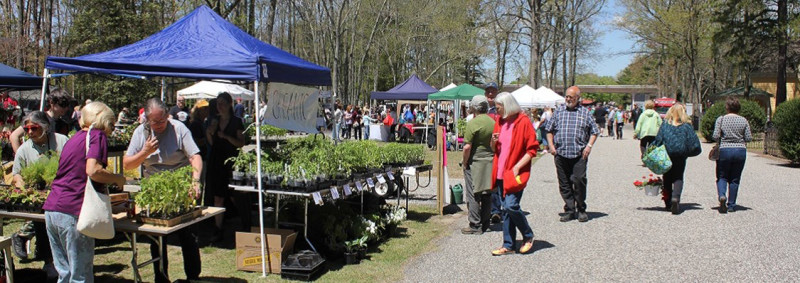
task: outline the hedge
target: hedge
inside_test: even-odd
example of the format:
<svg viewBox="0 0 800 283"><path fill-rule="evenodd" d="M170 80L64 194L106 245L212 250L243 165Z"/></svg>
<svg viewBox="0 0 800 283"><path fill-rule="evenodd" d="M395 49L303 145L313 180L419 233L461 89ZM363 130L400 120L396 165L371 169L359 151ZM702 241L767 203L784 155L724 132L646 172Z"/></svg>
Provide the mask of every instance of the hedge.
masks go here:
<svg viewBox="0 0 800 283"><path fill-rule="evenodd" d="M797 122L800 121L800 99L794 99L783 102L776 108L776 112L773 116L773 121L778 130L778 140L780 148L784 156L785 157L796 163L800 162L800 123Z"/></svg>
<svg viewBox="0 0 800 283"><path fill-rule="evenodd" d="M766 118L765 109L755 102L741 99L743 100L739 100L741 106L739 114L747 119L750 125L752 133L763 133L766 122ZM725 108L725 100L720 100L707 109L700 122L700 129L702 134L707 141L713 141L712 137L716 120L719 117L726 114L727 112Z"/></svg>

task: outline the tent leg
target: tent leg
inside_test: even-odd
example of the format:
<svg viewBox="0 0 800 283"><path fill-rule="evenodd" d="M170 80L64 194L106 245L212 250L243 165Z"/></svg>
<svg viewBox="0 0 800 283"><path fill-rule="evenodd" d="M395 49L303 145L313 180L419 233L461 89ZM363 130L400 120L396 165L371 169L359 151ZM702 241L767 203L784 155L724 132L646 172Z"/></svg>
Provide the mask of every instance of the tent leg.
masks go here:
<svg viewBox="0 0 800 283"><path fill-rule="evenodd" d="M259 223L261 239L265 239L264 228L264 221L263 208L264 194L262 188L261 146L260 131L260 127L258 121L260 121L260 103L258 103L259 95L259 81L255 81L254 86L255 115L256 137L256 151L257 161L256 159L257 167L257 180L256 180L259 198ZM266 264L265 245L263 240L261 243L262 277L266 277Z"/></svg>
<svg viewBox="0 0 800 283"><path fill-rule="evenodd" d="M45 98L49 77L49 69L45 68L43 72L43 83L41 91L40 107L39 109L40 111L44 111L45 104Z"/></svg>
<svg viewBox="0 0 800 283"><path fill-rule="evenodd" d="M163 77L161 80L161 101L164 102L165 100L166 85L165 80Z"/></svg>

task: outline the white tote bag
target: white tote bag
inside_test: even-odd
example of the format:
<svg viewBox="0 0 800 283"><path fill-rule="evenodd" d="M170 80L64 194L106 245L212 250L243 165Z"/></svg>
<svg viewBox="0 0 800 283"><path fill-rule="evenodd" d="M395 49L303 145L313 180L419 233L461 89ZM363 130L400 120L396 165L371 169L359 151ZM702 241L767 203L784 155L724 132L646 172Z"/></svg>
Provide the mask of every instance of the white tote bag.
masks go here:
<svg viewBox="0 0 800 283"><path fill-rule="evenodd" d="M110 197L106 189L106 194L98 193L93 186L91 180L88 176L85 188L83 204L79 215L76 227L79 232L87 236L98 239L109 239L113 238L115 234ZM87 156L89 151L90 137L91 126L86 134L86 150Z"/></svg>

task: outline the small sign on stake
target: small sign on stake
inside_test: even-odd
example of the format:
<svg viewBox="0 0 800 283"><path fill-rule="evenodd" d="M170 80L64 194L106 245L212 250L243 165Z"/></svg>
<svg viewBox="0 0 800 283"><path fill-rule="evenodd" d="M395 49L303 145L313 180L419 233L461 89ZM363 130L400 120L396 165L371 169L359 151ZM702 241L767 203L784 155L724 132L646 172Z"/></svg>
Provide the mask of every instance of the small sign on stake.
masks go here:
<svg viewBox="0 0 800 283"><path fill-rule="evenodd" d="M336 187L332 187L330 190L331 194L333 199L339 199L340 197L338 190Z"/></svg>
<svg viewBox="0 0 800 283"><path fill-rule="evenodd" d="M357 191L363 191L363 185L361 181L357 181L355 182Z"/></svg>
<svg viewBox="0 0 800 283"><path fill-rule="evenodd" d="M388 171L386 172L388 173L386 173L389 180L394 181L395 179L392 172Z"/></svg>
<svg viewBox="0 0 800 283"><path fill-rule="evenodd" d="M370 188L374 188L375 186L374 182L372 178L367 178L366 180L368 185Z"/></svg>
<svg viewBox="0 0 800 283"><path fill-rule="evenodd" d="M345 196L350 196L352 194L351 189L349 185L350 184L345 184L343 187L343 189Z"/></svg>
<svg viewBox="0 0 800 283"><path fill-rule="evenodd" d="M319 205L323 205L323 201L321 196L319 192L314 192L312 195L313 199L315 203L315 204Z"/></svg>
<svg viewBox="0 0 800 283"><path fill-rule="evenodd" d="M380 184L385 184L386 182L385 177L384 179L383 175L379 175L378 174L377 179Z"/></svg>

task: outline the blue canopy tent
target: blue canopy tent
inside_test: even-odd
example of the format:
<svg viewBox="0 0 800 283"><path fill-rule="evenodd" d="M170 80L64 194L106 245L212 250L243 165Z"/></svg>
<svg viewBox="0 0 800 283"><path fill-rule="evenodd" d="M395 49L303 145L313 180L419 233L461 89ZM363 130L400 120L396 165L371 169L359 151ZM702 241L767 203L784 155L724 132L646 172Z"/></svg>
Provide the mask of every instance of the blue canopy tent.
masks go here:
<svg viewBox="0 0 800 283"><path fill-rule="evenodd" d="M311 63L285 51L256 39L221 17L206 6L201 6L163 30L138 42L105 52L71 58L49 56L46 61L44 75L44 86L50 76L48 70L55 69L83 73L102 73L143 78L152 77L177 77L204 80L220 79L255 82L255 94L259 93L259 82L278 82L302 85L332 85L330 69ZM257 149L257 178L261 180L261 151ZM256 127L256 148L260 148L260 128ZM259 120L259 103L255 103L256 122ZM263 198L259 197L259 211L263 211ZM262 264L262 274L266 276L266 259ZM262 182L257 182L258 191L262 192ZM45 95L44 90L40 98L44 102ZM260 213L260 223L263 223L263 213ZM263 239L264 233L262 224L261 234ZM264 248L262 241L262 253Z"/></svg>
<svg viewBox="0 0 800 283"><path fill-rule="evenodd" d="M23 90L38 89L42 87L42 78L0 63L0 91L13 90Z"/></svg>
<svg viewBox="0 0 800 283"><path fill-rule="evenodd" d="M412 74L407 80L385 92L371 92L371 99L386 100L426 100L429 94L437 92L438 90L432 87L419 78L416 74Z"/></svg>

